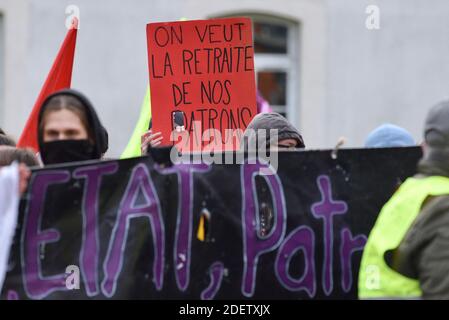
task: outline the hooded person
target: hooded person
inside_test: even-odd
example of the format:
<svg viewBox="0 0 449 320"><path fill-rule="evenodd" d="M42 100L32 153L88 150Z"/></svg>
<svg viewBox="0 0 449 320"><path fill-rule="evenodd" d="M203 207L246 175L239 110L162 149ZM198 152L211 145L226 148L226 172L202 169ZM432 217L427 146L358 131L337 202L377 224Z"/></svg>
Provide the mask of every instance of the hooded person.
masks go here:
<svg viewBox="0 0 449 320"><path fill-rule="evenodd" d="M449 219L449 101L443 101L430 109L425 122L424 131L423 158L418 163L417 174L404 182L382 209L370 234L363 253L359 274L359 286L358 293L360 298L429 299L449 299Z"/></svg>
<svg viewBox="0 0 449 320"><path fill-rule="evenodd" d="M271 112L267 113L261 113L256 115L249 124L246 129L243 137L245 150L253 151L261 149L270 150L281 150L305 148L304 140L298 130L284 117L278 113Z"/></svg>
<svg viewBox="0 0 449 320"><path fill-rule="evenodd" d="M94 108L88 99L81 93L72 89L65 89L54 93L46 98L42 105L38 118L38 141L40 152L40 156L44 165L99 159L101 159L108 149L108 137L106 129L102 125Z"/></svg>
<svg viewBox="0 0 449 320"><path fill-rule="evenodd" d="M429 112L427 116L424 128L424 139L423 156L418 165L418 171L424 175L440 175L449 177L449 99L434 106Z"/></svg>

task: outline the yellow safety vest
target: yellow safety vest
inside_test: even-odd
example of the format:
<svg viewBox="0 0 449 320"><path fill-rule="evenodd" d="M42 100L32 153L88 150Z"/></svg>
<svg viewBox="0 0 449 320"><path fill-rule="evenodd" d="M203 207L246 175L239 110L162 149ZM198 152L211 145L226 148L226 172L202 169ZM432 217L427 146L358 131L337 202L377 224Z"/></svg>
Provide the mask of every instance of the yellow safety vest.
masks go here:
<svg viewBox="0 0 449 320"><path fill-rule="evenodd" d="M384 205L370 234L366 245L364 249L359 273L358 294L359 298L363 299L378 298L418 298L422 296L422 292L419 285L419 281L404 276L389 267L384 260L384 255L386 251L397 248L420 212L423 203L428 196L436 196L449 194L449 178L440 176L433 176L420 179L416 178L408 178L400 187L389 201Z"/></svg>

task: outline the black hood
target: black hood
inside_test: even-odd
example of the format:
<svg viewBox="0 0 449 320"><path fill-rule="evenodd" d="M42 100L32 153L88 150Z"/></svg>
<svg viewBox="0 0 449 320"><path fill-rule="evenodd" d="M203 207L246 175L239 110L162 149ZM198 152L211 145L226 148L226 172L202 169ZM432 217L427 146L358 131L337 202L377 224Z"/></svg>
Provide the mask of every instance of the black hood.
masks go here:
<svg viewBox="0 0 449 320"><path fill-rule="evenodd" d="M436 148L428 146L422 158L418 164L418 173L427 176L431 176L436 175L449 177L449 148Z"/></svg>
<svg viewBox="0 0 449 320"><path fill-rule="evenodd" d="M43 138L39 129L43 114L51 98L62 95L67 95L72 96L79 100L84 107L88 123L94 139L94 147L95 159L100 159L102 155L108 150L108 135L106 130L101 123L95 110L93 106L86 96L79 92L75 90L71 89L65 89L56 92L48 96L43 103L39 113L38 120L38 140L39 148L42 150Z"/></svg>

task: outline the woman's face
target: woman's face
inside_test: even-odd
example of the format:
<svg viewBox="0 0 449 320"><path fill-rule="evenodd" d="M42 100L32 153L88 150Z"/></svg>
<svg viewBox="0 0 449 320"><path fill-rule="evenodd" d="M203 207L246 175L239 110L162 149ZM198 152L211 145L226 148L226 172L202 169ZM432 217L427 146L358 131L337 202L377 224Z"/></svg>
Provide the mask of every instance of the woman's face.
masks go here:
<svg viewBox="0 0 449 320"><path fill-rule="evenodd" d="M43 142L49 142L59 140L79 140L88 139L88 134L86 129L82 123L78 115L71 111L66 109L61 109L63 110L54 111L47 114L43 120L44 121L43 138Z"/></svg>
<svg viewBox="0 0 449 320"><path fill-rule="evenodd" d="M289 139L285 139L278 141L278 143L274 145L270 145L270 150L275 151L290 150L294 150L297 146L298 142L294 139L293 139L287 138Z"/></svg>

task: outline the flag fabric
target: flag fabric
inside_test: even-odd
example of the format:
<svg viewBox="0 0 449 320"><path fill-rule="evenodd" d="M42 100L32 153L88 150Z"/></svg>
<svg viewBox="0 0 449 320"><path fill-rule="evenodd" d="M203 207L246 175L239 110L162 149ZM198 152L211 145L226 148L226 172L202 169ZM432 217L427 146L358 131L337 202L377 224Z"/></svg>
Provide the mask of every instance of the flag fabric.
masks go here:
<svg viewBox="0 0 449 320"><path fill-rule="evenodd" d="M37 99L29 116L25 126L18 141L17 146L21 148L24 148L28 147L33 149L37 152L39 152L37 135L38 117L41 106L47 96L56 91L67 88L70 88L71 84L72 72L78 26L78 22L77 18L73 18L71 27L68 32L54 61L50 71Z"/></svg>
<svg viewBox="0 0 449 320"><path fill-rule="evenodd" d="M0 168L0 290L1 292L3 283L8 267L8 262L9 254L16 228L19 205L19 169L17 163L15 163L7 167Z"/></svg>
<svg viewBox="0 0 449 320"><path fill-rule="evenodd" d="M257 90L256 94L257 112L258 113L268 113L273 111L267 100L266 101L259 90Z"/></svg>
<svg viewBox="0 0 449 320"><path fill-rule="evenodd" d="M140 150L141 142L141 138L142 134L148 131L149 126L151 118L151 107L150 90L149 86L148 86L141 108L140 114L139 118L132 135L128 143L128 144L120 158L123 159L141 156L141 148Z"/></svg>

